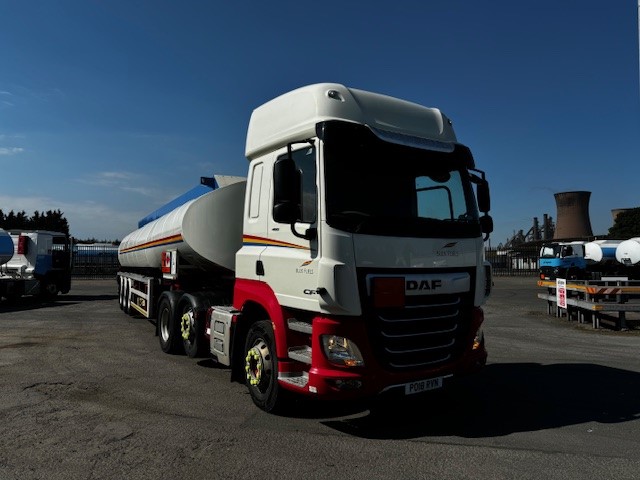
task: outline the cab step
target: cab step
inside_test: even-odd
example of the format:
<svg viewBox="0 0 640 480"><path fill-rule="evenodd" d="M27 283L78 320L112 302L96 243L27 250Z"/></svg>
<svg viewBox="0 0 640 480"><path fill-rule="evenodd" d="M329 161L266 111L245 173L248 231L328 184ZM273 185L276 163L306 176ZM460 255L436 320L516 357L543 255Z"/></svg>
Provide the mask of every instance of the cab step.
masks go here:
<svg viewBox="0 0 640 480"><path fill-rule="evenodd" d="M301 372L299 373L294 373L282 374L278 377L280 381L294 386L300 388L305 388L309 381L307 372Z"/></svg>
<svg viewBox="0 0 640 480"><path fill-rule="evenodd" d="M299 320L292 318L287 320L288 326L291 330L311 335L312 331L312 323Z"/></svg>
<svg viewBox="0 0 640 480"><path fill-rule="evenodd" d="M303 346L297 346L289 348L288 353L289 358L304 363L311 365L312 361L312 351L311 347L305 345Z"/></svg>

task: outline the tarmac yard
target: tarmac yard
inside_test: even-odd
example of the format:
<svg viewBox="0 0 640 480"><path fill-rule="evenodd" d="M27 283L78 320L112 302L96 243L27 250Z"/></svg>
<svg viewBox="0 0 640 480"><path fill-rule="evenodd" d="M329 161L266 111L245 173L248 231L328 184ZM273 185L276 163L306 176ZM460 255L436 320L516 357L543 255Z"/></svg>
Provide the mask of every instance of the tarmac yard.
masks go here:
<svg viewBox="0 0 640 480"><path fill-rule="evenodd" d="M209 360L163 354L150 321L125 315L118 307L115 279L74 281L71 292L45 305L27 297L12 305L0 302L0 480L47 479L305 478L396 479L416 478L458 479L638 479L640 468L640 335L637 330L619 332L548 315L536 278L496 277L493 295L485 308L485 335L490 360L480 375L438 391L372 411L354 406L303 403L285 418L267 414L255 408L244 386L229 381L229 371Z"/></svg>

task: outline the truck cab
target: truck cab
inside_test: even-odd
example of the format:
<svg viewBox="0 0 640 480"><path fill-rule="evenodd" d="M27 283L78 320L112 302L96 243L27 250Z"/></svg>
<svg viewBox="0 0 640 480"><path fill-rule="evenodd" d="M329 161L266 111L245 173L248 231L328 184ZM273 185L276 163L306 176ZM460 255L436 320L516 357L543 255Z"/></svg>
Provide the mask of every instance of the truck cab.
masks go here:
<svg viewBox="0 0 640 480"><path fill-rule="evenodd" d="M8 232L13 245L13 256L0 267L0 295L9 298L25 295L37 295L49 299L53 298L59 293L68 293L70 289L71 279L72 258L69 238L65 233L40 230L30 231L15 231Z"/></svg>
<svg viewBox="0 0 640 480"><path fill-rule="evenodd" d="M571 279L582 279L586 277L586 270L587 264L585 258L585 247L584 242L575 241L577 242L552 242L543 244L540 250L539 259L539 271L541 280L554 280L558 278Z"/></svg>
<svg viewBox="0 0 640 480"><path fill-rule="evenodd" d="M332 84L317 84L292 91L254 110L247 133L246 156L250 162L243 223L243 245L236 255L236 276L233 307L241 313L235 324L236 330L248 329L244 370L254 402L268 411L276 404L279 389L329 397L369 396L393 390L408 394L441 387L451 377L476 370L486 362L482 325L482 306L491 291L491 267L484 259L483 242L492 230L488 184L482 171L477 170L469 148L457 142L451 121L439 110L385 96ZM256 322L262 325L257 335L250 333Z"/></svg>

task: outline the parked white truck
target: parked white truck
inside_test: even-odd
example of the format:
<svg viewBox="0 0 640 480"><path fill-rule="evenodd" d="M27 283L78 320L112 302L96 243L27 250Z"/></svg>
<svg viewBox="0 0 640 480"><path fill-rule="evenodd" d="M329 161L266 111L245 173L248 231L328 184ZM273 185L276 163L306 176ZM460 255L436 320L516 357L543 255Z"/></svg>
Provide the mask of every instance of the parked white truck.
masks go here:
<svg viewBox="0 0 640 480"><path fill-rule="evenodd" d="M25 295L37 295L47 299L52 299L60 293L68 294L71 284L71 262L70 239L63 233L39 230L33 231L7 231L0 229L0 297L12 299Z"/></svg>
<svg viewBox="0 0 640 480"><path fill-rule="evenodd" d="M120 245L118 282L121 309L157 320L157 334L164 352L186 351L188 356L210 354L221 364L231 367L232 379L244 380L256 405L266 411L281 409L290 392L325 399L367 399L382 394L412 395L443 387L455 377L479 370L486 362L482 306L491 291L491 267L484 259L483 242L492 230L488 184L482 171L476 170L470 150L458 142L449 119L441 111L391 97L331 84L315 84L286 93L253 110L248 128L245 157L250 161L247 179L217 176L142 222L139 229L125 237Z"/></svg>

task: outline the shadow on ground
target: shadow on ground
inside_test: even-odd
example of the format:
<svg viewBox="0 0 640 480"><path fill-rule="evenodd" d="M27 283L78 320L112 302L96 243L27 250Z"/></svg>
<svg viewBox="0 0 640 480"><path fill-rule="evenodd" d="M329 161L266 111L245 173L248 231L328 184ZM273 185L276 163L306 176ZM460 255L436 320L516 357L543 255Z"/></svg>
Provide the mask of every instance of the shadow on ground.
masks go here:
<svg viewBox="0 0 640 480"><path fill-rule="evenodd" d="M17 298L7 299L0 300L0 313L4 312L34 310L35 309L56 307L94 301L110 301L118 298L117 294L88 295L73 294L69 295L59 295L51 300L43 298L39 296L22 296Z"/></svg>
<svg viewBox="0 0 640 480"><path fill-rule="evenodd" d="M590 364L561 364L543 365L531 363L489 364L480 376L453 386L448 390L403 402L389 401L365 411L365 415L355 418L322 421L324 425L354 436L375 439L407 439L428 436L454 436L473 438L502 436L517 432L536 431L590 422L607 423L627 422L640 418L640 373Z"/></svg>

